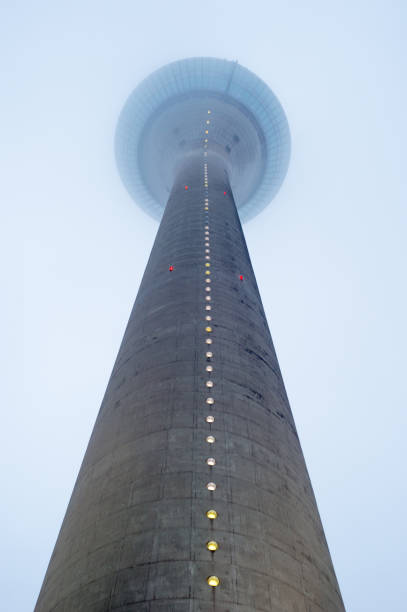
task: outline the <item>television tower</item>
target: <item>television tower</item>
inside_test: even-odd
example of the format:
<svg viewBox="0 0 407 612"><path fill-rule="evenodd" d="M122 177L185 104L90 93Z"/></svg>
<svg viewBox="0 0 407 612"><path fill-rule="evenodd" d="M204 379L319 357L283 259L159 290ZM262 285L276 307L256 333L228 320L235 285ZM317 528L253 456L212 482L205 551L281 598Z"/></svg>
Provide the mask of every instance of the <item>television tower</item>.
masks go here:
<svg viewBox="0 0 407 612"><path fill-rule="evenodd" d="M116 156L121 178L136 203L161 222L118 355L36 605L36 612L335 612L344 608L240 222L254 217L274 198L286 174L290 152L289 128L281 104L263 81L235 62L208 58L192 58L169 64L153 73L133 91L120 116L116 137Z"/></svg>

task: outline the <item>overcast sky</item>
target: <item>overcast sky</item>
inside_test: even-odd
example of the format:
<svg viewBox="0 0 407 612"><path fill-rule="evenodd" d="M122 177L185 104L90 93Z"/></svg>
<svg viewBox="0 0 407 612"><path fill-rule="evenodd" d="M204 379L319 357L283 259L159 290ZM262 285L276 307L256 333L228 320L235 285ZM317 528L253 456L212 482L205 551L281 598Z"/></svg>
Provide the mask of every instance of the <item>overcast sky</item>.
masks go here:
<svg viewBox="0 0 407 612"><path fill-rule="evenodd" d="M407 493L405 468L406 402L406 182L400 159L406 138L406 2L394 0L291 1L229 0L122 0L16 1L4 4L0 19L1 121L2 289L1 311L2 331L1 499L1 611L10 612L32 611L158 226L129 197L119 179L114 160L113 141L118 114L131 90L153 70L172 60L204 55L236 60L263 78L278 96L287 114L292 136L292 157L285 185L268 209L244 227L247 241L342 592L348 612L404 612L407 599L405 569Z"/></svg>

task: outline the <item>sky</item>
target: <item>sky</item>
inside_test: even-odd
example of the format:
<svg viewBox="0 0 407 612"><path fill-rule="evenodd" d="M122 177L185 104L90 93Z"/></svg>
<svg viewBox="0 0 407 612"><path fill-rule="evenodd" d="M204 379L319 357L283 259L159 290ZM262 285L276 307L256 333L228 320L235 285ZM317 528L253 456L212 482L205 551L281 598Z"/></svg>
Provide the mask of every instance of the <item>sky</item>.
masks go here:
<svg viewBox="0 0 407 612"><path fill-rule="evenodd" d="M268 83L284 107L292 135L292 157L284 186L268 208L245 226L245 234L347 612L403 612L407 598L405 574L406 522L406 329L407 189L401 149L406 139L406 3L401 0L284 1L196 0L119 0L17 1L4 4L0 21L0 134L1 272L2 370L0 519L2 528L0 571L1 612L25 612L33 609L158 226L131 200L120 181L114 160L113 139L118 116L127 96L144 77L167 62L193 56L212 56L238 61Z"/></svg>

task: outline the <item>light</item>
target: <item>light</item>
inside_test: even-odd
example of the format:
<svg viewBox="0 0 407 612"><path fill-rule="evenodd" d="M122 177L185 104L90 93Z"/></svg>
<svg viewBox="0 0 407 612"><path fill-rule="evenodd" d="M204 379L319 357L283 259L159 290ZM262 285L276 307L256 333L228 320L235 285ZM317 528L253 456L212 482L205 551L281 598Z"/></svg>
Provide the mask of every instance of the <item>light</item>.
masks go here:
<svg viewBox="0 0 407 612"><path fill-rule="evenodd" d="M212 344L212 339L210 338L206 338L205 342L207 343L205 344Z"/></svg>
<svg viewBox="0 0 407 612"><path fill-rule="evenodd" d="M212 372L213 370L213 366L211 365L207 365L206 367L206 371L208 372Z"/></svg>
<svg viewBox="0 0 407 612"><path fill-rule="evenodd" d="M210 311L211 310L211 306L210 305L206 305L205 308L205 310Z"/></svg>
<svg viewBox="0 0 407 612"><path fill-rule="evenodd" d="M205 253L209 253L211 251L209 249L205 249Z"/></svg>
<svg viewBox="0 0 407 612"><path fill-rule="evenodd" d="M211 290L211 288L209 287L205 287L205 290L208 292L212 291Z"/></svg>
<svg viewBox="0 0 407 612"><path fill-rule="evenodd" d="M206 124L210 124L210 120L206 120Z"/></svg>
<svg viewBox="0 0 407 612"><path fill-rule="evenodd" d="M208 482L206 486L209 491L215 491L216 489L216 484L212 482Z"/></svg>
<svg viewBox="0 0 407 612"><path fill-rule="evenodd" d="M169 267L169 271L171 272L175 269L174 268L171 264Z"/></svg>
<svg viewBox="0 0 407 612"><path fill-rule="evenodd" d="M215 417L212 415L208 415L206 418L206 422L209 423L213 423L215 421Z"/></svg>
<svg viewBox="0 0 407 612"><path fill-rule="evenodd" d="M204 142L208 142L208 139L206 138L205 137Z"/></svg>
<svg viewBox="0 0 407 612"><path fill-rule="evenodd" d="M227 195L227 192L225 191L222 193L225 195Z"/></svg>
<svg viewBox="0 0 407 612"><path fill-rule="evenodd" d="M205 275L210 275L211 274L210 270L205 270Z"/></svg>
<svg viewBox="0 0 407 612"><path fill-rule="evenodd" d="M205 134L208 134L209 133L208 130L205 130Z"/></svg>
<svg viewBox="0 0 407 612"><path fill-rule="evenodd" d="M214 398L210 397L209 396L206 400L206 403L210 405L213 405L214 403Z"/></svg>
<svg viewBox="0 0 407 612"><path fill-rule="evenodd" d="M242 282L243 280L243 275L239 275L241 276L239 277Z"/></svg>
<svg viewBox="0 0 407 612"><path fill-rule="evenodd" d="M206 353L206 357L208 358L212 358L213 357L213 353L211 351L207 351Z"/></svg>
<svg viewBox="0 0 407 612"><path fill-rule="evenodd" d="M217 518L218 514L216 510L212 509L211 509L206 512L207 519L213 520Z"/></svg>
<svg viewBox="0 0 407 612"><path fill-rule="evenodd" d="M219 546L217 542L215 541L208 541L206 545L207 549L212 552L218 550Z"/></svg>
<svg viewBox="0 0 407 612"><path fill-rule="evenodd" d="M208 444L212 444L215 443L215 437L212 435L210 435L206 437L206 441Z"/></svg>
<svg viewBox="0 0 407 612"><path fill-rule="evenodd" d="M207 462L208 466L211 466L212 467L216 465L216 459L211 457L207 459L206 464Z"/></svg>
<svg viewBox="0 0 407 612"><path fill-rule="evenodd" d="M206 315L205 319L207 320L205 321L211 321L212 317L210 315Z"/></svg>
<svg viewBox="0 0 407 612"><path fill-rule="evenodd" d="M211 388L213 388L214 385L213 381L209 380L206 383L206 387Z"/></svg>
<svg viewBox="0 0 407 612"><path fill-rule="evenodd" d="M207 230L208 228L209 230L209 226L207 225L203 228Z"/></svg>
<svg viewBox="0 0 407 612"><path fill-rule="evenodd" d="M207 295L206 297L205 295L205 300L207 301L211 301L211 296Z"/></svg>
<svg viewBox="0 0 407 612"><path fill-rule="evenodd" d="M212 332L212 328L210 326L206 326L208 327L205 327L205 331L209 333Z"/></svg>
<svg viewBox="0 0 407 612"><path fill-rule="evenodd" d="M208 207L205 207L204 210L208 210Z"/></svg>
<svg viewBox="0 0 407 612"><path fill-rule="evenodd" d="M207 584L212 587L216 587L219 586L220 582L219 578L216 576L209 576L207 579Z"/></svg>
<svg viewBox="0 0 407 612"><path fill-rule="evenodd" d="M208 110L208 114L211 114L211 110Z"/></svg>
<svg viewBox="0 0 407 612"><path fill-rule="evenodd" d="M185 190L188 190L188 186L186 184L185 186Z"/></svg>
<svg viewBox="0 0 407 612"><path fill-rule="evenodd" d="M211 283L211 279L209 278L205 278L205 282L207 283Z"/></svg>
<svg viewBox="0 0 407 612"><path fill-rule="evenodd" d="M209 255L205 255L205 259L208 260L210 260L210 256Z"/></svg>
<svg viewBox="0 0 407 612"><path fill-rule="evenodd" d="M206 262L205 265L205 267L210 267L210 263Z"/></svg>

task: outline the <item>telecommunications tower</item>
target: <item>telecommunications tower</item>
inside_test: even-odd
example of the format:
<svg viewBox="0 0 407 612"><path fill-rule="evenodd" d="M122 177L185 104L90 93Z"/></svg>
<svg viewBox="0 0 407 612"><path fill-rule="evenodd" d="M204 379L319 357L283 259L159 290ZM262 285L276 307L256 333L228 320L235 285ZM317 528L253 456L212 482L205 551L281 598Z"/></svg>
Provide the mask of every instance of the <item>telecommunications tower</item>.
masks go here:
<svg viewBox="0 0 407 612"><path fill-rule="evenodd" d="M170 64L154 72L133 91L120 116L116 137L116 156L121 178L134 200L161 223L43 584L35 612L338 612L344 607L240 223L259 213L275 196L286 174L290 152L290 133L284 111L269 87L251 72L234 62L209 58L192 58Z"/></svg>

